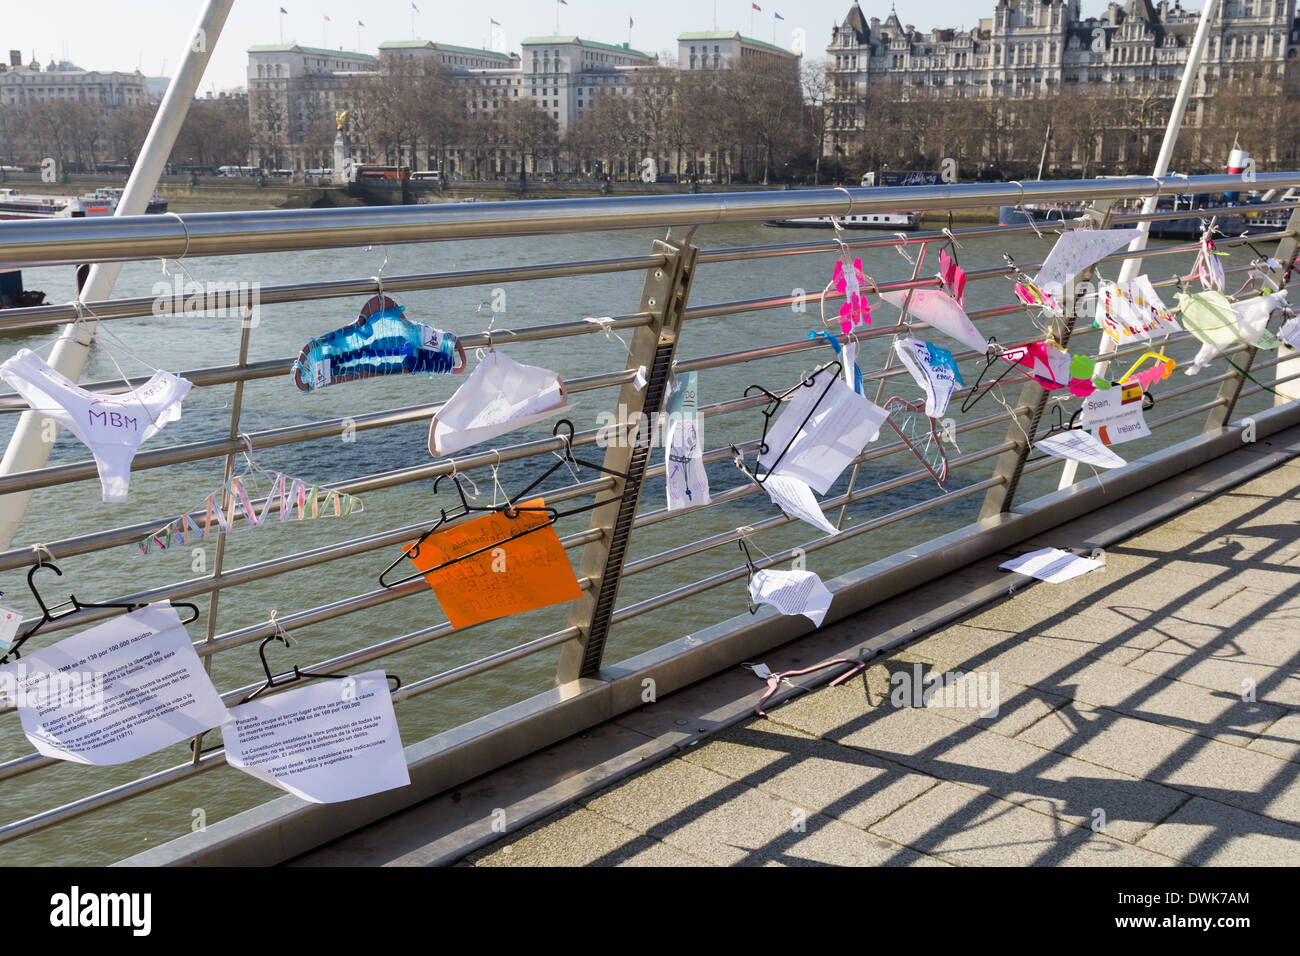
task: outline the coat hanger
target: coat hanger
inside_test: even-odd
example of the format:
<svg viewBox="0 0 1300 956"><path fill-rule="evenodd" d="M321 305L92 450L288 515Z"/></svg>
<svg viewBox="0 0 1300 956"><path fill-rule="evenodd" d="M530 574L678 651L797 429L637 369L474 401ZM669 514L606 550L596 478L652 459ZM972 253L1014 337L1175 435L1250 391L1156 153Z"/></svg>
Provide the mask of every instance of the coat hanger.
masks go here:
<svg viewBox="0 0 1300 956"><path fill-rule="evenodd" d="M515 505L510 502L527 499L530 493L561 467L580 465L627 481L628 475L575 457L572 452L572 444L575 433L573 423L567 419L562 419L553 427L553 436L563 438L565 454L556 453L559 460L518 494L508 497L504 504L484 507L470 504L458 474L440 475L433 485L435 494L443 477L451 477L455 483L460 500L459 510L448 511L442 508L440 520L425 532L379 575L379 584L386 589L390 589L482 554L553 525L560 519L589 511L608 503L609 498L563 511L547 506L533 506ZM547 515L547 521L486 545L471 552L446 561L436 567L410 574L396 581L387 581L387 577L401 562L403 558L414 559L419 557L421 544L448 523L472 513L499 513L510 519L517 519L521 512L535 512ZM561 430L567 428L568 435L562 435Z"/></svg>
<svg viewBox="0 0 1300 956"><path fill-rule="evenodd" d="M1002 357L1002 350L993 336L989 341L991 350L986 356L986 364L964 398L961 409L963 413L967 413L992 390L1000 385L1005 377L1020 370L1018 364L1013 362L1008 362L1005 368L990 382L985 385L981 392L980 388L985 376Z"/></svg>
<svg viewBox="0 0 1300 956"><path fill-rule="evenodd" d="M1159 353L1148 351L1142 354L1124 374L1120 377L1119 382L1124 383L1134 376L1143 362L1149 359L1153 360L1153 368L1162 368L1163 372L1159 380L1167 379L1172 373L1176 365L1174 360L1165 356L1163 350Z"/></svg>
<svg viewBox="0 0 1300 956"><path fill-rule="evenodd" d="M85 610L112 608L131 612L148 606L148 602L136 603L108 602L104 603L81 602L74 594L68 594L68 600L48 607L36 586L34 579L37 571L47 567L60 577L64 574L57 564L42 558L29 570L27 577L28 586L42 613L41 619L18 638L10 649L0 660L0 664L8 663L11 656L16 659L21 658L20 647L47 624L75 615ZM188 602L172 602L172 607L189 609L191 616L181 621L181 625L188 625L198 619L200 611L196 604ZM57 615L53 612L70 605L71 609Z"/></svg>
<svg viewBox="0 0 1300 956"><path fill-rule="evenodd" d="M754 563L743 532L737 543L744 554L746 564L748 571L746 590L747 606L751 615L758 612L760 605L755 604L752 599L751 588L753 577L758 571Z"/></svg>
<svg viewBox="0 0 1300 956"><path fill-rule="evenodd" d="M766 471L760 478L757 473L758 465L751 471L743 462L743 456L735 444L730 447L739 467L757 484L762 485L776 469L834 384L843 368L842 362L835 360L819 367L797 385L777 395L759 384L746 387L742 397L749 397L751 392L757 391L767 396L769 401L767 407L763 409L764 423L758 449L760 457L769 453L767 437L772 421L787 398L801 388L814 388L817 384L817 378L829 369L835 369L813 405L785 447L767 467Z"/></svg>
<svg viewBox="0 0 1300 956"><path fill-rule="evenodd" d="M1061 402L1051 405L1051 413L1055 414L1056 421L1050 425L1048 431L1034 440L1035 445L1041 440L1072 430L1077 430L1081 427L1078 423L1081 415L1082 407L1076 410L1067 422L1064 417ZM1025 461L1027 464L1055 457L1047 454L1032 457L1027 457Z"/></svg>
<svg viewBox="0 0 1300 956"><path fill-rule="evenodd" d="M381 276L373 276L378 292L364 303L355 321L336 330L310 339L293 364L292 378L299 391L310 391L330 385L386 375L447 372L458 375L468 370L467 356L458 337L410 319L402 306L384 294ZM442 336L448 336L457 362L447 368Z"/></svg>
<svg viewBox="0 0 1300 956"><path fill-rule="evenodd" d="M277 676L272 674L266 656L266 645L274 640L290 647L288 636L279 623L275 621L276 633L262 640L259 645L259 655L266 677L265 683L241 699L240 704L247 703L268 690L285 686L294 683L314 679L349 679L347 674L331 674L301 670L296 663L291 671ZM394 682L393 693L401 687L401 680L395 675L386 675L388 680Z"/></svg>

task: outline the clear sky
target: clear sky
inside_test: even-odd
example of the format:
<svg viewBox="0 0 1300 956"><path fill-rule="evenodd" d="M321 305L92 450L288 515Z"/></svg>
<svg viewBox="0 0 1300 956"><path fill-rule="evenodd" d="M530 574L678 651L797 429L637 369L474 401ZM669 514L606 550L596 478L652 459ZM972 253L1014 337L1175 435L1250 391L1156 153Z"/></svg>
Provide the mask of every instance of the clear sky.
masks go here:
<svg viewBox="0 0 1300 956"><path fill-rule="evenodd" d="M757 0L762 12L751 11L753 0L569 0L562 6L555 0L416 0L413 11L411 0L236 0L200 90L222 90L245 85L246 49L253 44L279 43L282 23L284 41L354 50L371 52L384 40L412 39L412 15L415 37L474 47L487 45L491 18L502 24L507 50L516 50L522 37L554 34L558 9L559 32L618 44L629 40L628 19L632 18L631 45L651 53L675 52L678 33L714 29L723 28L789 47L793 30L803 28L811 54L820 59L833 27L851 9L852 0ZM7 0L0 23L0 53L21 48L25 63L35 54L42 64L65 57L85 69L141 70L148 75L160 75L174 68L202 4L195 0ZM937 26L974 27L980 17L990 17L996 0L898 0L900 19L924 31ZM886 18L890 8L889 0L862 0L864 15ZM1095 15L1105 10L1106 0L1084 0L1084 15ZM1184 6L1200 8L1194 0Z"/></svg>

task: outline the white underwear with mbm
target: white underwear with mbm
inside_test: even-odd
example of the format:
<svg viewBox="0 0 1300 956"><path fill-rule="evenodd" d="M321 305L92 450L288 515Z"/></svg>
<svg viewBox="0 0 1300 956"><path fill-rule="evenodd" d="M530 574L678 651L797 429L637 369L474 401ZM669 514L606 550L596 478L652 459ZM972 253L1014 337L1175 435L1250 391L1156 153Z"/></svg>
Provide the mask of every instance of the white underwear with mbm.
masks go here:
<svg viewBox="0 0 1300 956"><path fill-rule="evenodd" d="M127 500L131 464L140 445L164 426L181 418L181 402L192 386L191 382L166 371L157 371L149 381L134 390L113 395L95 393L82 388L48 365L30 349L23 349L0 365L0 376L24 398L32 409L69 428L92 452L101 481L103 501L119 503Z"/></svg>

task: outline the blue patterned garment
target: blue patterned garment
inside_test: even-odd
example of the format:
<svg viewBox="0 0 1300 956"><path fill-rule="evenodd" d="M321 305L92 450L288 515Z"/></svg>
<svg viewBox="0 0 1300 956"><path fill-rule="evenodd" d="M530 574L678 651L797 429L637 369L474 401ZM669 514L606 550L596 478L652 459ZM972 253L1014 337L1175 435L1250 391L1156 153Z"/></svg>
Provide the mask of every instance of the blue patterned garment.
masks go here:
<svg viewBox="0 0 1300 956"><path fill-rule="evenodd" d="M411 374L419 372L431 374L452 372L457 360L457 340L454 334L404 319L404 308L393 306L368 317L362 316L353 324L314 339L303 349L293 367L292 376L296 386L303 391L309 391L329 385L383 375Z"/></svg>

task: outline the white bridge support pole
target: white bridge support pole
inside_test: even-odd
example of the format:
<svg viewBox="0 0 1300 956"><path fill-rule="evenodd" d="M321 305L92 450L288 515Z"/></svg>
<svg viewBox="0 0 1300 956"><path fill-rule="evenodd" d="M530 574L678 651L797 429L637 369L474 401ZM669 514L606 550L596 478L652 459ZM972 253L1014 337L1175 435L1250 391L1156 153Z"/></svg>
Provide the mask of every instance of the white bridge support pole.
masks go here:
<svg viewBox="0 0 1300 956"><path fill-rule="evenodd" d="M1209 38L1210 30L1217 13L1220 0L1206 0L1204 5L1169 119L1164 138L1151 176L1158 178L1167 175L1173 153ZM1152 221L1145 220L1137 224L1139 232L1128 248L1131 253L1146 249ZM1123 263L1117 282L1126 282L1138 276L1143 264L1142 259L1128 259ZM1066 488L1074 483L1078 462L1066 460L1058 488ZM1107 334L1102 334L1099 355L1104 356L1115 350L1115 341ZM1155 213L1159 196L1154 193L1144 200L1142 210L1144 214ZM1105 374L1108 364L1104 359L1098 362L1097 373Z"/></svg>
<svg viewBox="0 0 1300 956"><path fill-rule="evenodd" d="M114 214L124 216L144 214L196 93L214 47L235 0L208 0L185 43L185 48ZM0 464L0 476L40 468L46 464L53 443L44 439L44 417L34 410L23 411ZM80 379L96 324L91 320L65 326L51 353L50 365L73 381ZM16 492L0 498L0 549L7 549L16 534L31 497L31 492ZM82 302L102 300L110 297L120 270L120 263L93 264L79 297Z"/></svg>

